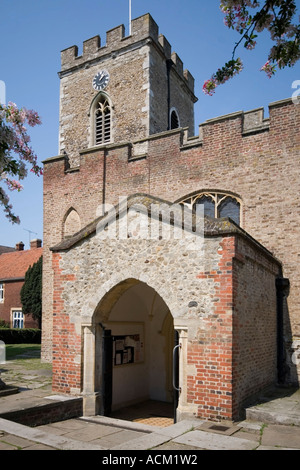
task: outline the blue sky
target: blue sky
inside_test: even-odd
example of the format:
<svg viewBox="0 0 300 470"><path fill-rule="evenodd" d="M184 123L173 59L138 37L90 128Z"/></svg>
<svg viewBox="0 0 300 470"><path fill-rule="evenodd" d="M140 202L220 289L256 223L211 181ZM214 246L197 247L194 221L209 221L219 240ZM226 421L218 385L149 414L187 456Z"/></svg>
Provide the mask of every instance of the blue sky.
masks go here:
<svg viewBox="0 0 300 470"><path fill-rule="evenodd" d="M80 54L83 41L96 35L100 35L104 46L107 30L124 23L127 35L129 28L129 0L0 0L1 33L2 37L0 52L0 79L6 84L6 102L13 101L20 107L37 110L42 119L42 125L30 130L32 145L40 161L58 154L59 94L59 79L57 73L60 69L60 51L72 45L78 45ZM300 65L281 71L270 80L259 69L266 62L271 43L267 32L261 36L257 47L253 52L240 48L236 54L244 61L244 69L242 73L219 88L213 97L205 96L202 91L203 82L230 58L234 44L240 36L223 25L223 15L219 9L220 0L132 0L132 18L150 13L158 25L160 33L164 34L172 46L172 50L177 53L195 79L195 93L199 99L195 106L196 133L199 124L208 119L233 112L263 107L267 116L269 103L290 97L294 91L291 86L295 80L300 80ZM24 181L24 191L10 194L15 213L21 217L21 225L12 225L4 216L0 205L0 245L14 246L18 241L23 241L28 249L30 238L43 237L43 222L42 179L31 175ZM296 4L300 11L300 0Z"/></svg>

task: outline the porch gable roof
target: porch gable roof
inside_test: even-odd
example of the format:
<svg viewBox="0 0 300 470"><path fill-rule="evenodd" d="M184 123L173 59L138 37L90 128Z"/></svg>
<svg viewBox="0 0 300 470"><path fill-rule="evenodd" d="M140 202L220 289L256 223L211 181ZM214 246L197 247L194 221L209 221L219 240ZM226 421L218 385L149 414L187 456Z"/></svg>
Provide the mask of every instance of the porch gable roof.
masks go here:
<svg viewBox="0 0 300 470"><path fill-rule="evenodd" d="M99 225L103 227L110 222L112 217L119 218L127 211L135 206L137 207L141 206L146 208L148 217L153 216L151 209L153 204L162 205L167 205L164 207L179 209L179 205L157 197L143 193L137 193L128 197L125 201L115 205L112 209L102 216L99 217L69 238L65 238L61 242L50 248L52 252L68 251L80 242L93 236L96 232ZM192 224L191 228L194 233L198 233L206 238L221 236L228 236L232 235L243 237L263 251L274 259L274 255L233 221L229 218L221 218L217 219L204 215L203 233L197 232L197 214L193 211L185 207L185 210L190 211L191 215ZM171 215L169 223L172 225L178 225L178 219ZM181 222L181 229L186 230Z"/></svg>

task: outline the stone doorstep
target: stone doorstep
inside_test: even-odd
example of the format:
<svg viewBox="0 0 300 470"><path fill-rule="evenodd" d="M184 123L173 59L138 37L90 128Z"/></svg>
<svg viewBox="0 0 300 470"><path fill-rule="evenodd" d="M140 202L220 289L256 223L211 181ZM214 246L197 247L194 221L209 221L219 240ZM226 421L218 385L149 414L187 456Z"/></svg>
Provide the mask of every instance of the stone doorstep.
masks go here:
<svg viewBox="0 0 300 470"><path fill-rule="evenodd" d="M247 419L251 421L258 421L267 423L272 424L280 424L300 426L300 418L299 413L288 412L282 409L282 413L278 412L279 411L268 410L261 407L253 407L249 410L247 410Z"/></svg>
<svg viewBox="0 0 300 470"><path fill-rule="evenodd" d="M199 420L184 420L179 422L168 427L158 428L159 427L154 428L150 434L146 434L130 441L126 443L117 445L110 448L110 450L114 451L119 450L151 450L149 449L155 450L155 446L156 447L175 439L180 436L188 434L193 430L195 426L199 425ZM135 425L139 423L137 423L131 423ZM199 445L195 446L199 448Z"/></svg>
<svg viewBox="0 0 300 470"><path fill-rule="evenodd" d="M82 401L81 397L68 397L68 398L56 396L35 396L33 391L33 397L29 391L30 396L22 399L22 400L11 403L9 407L4 407L3 411L0 414L0 418L25 424L29 423L38 426L39 423L44 422L50 419L53 419L53 412L57 421L75 417L78 418L78 410L82 405Z"/></svg>
<svg viewBox="0 0 300 470"><path fill-rule="evenodd" d="M6 396L15 394L19 393L19 387L12 386L10 385L6 385L6 387L4 389L0 390L0 398Z"/></svg>
<svg viewBox="0 0 300 470"><path fill-rule="evenodd" d="M138 431L150 434L157 430L157 427L152 426L142 423L127 421L119 419L102 416L83 416L78 418L78 419L89 422L106 425L110 426L114 426L117 428L129 430L134 431Z"/></svg>

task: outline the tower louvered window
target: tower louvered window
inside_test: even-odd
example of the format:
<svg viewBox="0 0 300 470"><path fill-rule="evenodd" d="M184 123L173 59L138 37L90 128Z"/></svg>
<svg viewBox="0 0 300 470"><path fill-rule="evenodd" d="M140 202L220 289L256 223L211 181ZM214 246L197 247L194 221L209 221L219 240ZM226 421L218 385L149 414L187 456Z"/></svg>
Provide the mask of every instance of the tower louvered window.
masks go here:
<svg viewBox="0 0 300 470"><path fill-rule="evenodd" d="M106 143L110 142L111 138L111 109L110 105L108 101L105 97L101 97L97 105L95 113L95 144L97 145Z"/></svg>

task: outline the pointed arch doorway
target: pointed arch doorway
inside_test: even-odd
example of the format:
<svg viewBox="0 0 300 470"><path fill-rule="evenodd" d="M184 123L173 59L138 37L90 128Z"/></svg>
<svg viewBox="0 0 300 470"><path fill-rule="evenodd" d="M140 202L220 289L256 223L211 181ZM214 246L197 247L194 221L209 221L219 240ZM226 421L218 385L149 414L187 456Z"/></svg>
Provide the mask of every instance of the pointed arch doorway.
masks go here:
<svg viewBox="0 0 300 470"><path fill-rule="evenodd" d="M95 391L99 397L99 414L126 419L129 410L133 410L132 419L138 420L139 413L145 417L161 413L166 415L174 421L177 407L177 397L173 387L174 383L174 365L173 361L174 335L174 324L172 315L167 305L157 291L145 283L134 279L127 279L114 287L102 298L95 311L93 321L95 328Z"/></svg>

